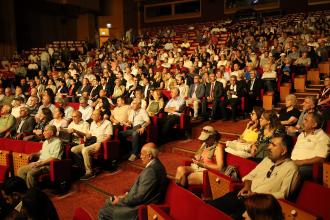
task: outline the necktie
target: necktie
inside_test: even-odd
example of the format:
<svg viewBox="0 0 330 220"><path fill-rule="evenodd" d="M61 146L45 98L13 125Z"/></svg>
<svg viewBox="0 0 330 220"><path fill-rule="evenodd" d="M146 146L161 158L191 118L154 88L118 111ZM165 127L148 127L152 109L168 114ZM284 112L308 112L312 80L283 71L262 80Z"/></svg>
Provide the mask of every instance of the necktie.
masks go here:
<svg viewBox="0 0 330 220"><path fill-rule="evenodd" d="M210 97L212 97L213 99L214 93L214 83L211 83Z"/></svg>

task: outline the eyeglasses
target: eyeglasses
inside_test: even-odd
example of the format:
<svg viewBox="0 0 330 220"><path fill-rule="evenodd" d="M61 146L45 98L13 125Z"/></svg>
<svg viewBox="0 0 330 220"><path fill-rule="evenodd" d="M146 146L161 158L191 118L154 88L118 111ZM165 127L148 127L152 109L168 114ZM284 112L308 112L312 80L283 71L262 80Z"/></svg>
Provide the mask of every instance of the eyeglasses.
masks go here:
<svg viewBox="0 0 330 220"><path fill-rule="evenodd" d="M271 178L269 177L271 176L274 169L275 169L276 165L274 164L267 173L267 176L266 174L267 178Z"/></svg>

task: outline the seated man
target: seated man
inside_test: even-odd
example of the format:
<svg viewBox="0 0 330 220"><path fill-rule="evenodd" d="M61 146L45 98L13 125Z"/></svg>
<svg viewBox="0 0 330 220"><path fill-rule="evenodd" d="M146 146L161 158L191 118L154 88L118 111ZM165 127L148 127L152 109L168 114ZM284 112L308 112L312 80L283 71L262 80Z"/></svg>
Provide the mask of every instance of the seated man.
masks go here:
<svg viewBox="0 0 330 220"><path fill-rule="evenodd" d="M299 178L298 169L294 162L289 159L291 150L292 149L291 138L287 136L274 136L268 147L269 151L269 156L263 159L249 174L242 178L244 186L240 191L230 192L222 197L210 202L210 204L230 215L235 219L240 218L245 210L244 203L244 199L254 193L264 193L271 194L278 199L283 198L287 199L296 188L298 184Z"/></svg>
<svg viewBox="0 0 330 220"><path fill-rule="evenodd" d="M161 202L166 191L167 183L166 171L162 163L158 158L158 153L157 146L152 143L148 143L143 146L141 150L141 158L143 163L146 167L140 174L133 185L127 193L123 195L119 196L115 196L107 200L104 206L99 210L99 214L98 218L101 220L122 219L137 219L137 212L139 205L146 205L152 203L157 203Z"/></svg>
<svg viewBox="0 0 330 220"><path fill-rule="evenodd" d="M25 180L29 189L36 186L36 178L41 175L49 172L49 165L50 161L54 160L58 160L62 158L63 150L61 146L61 141L56 135L57 131L56 127L52 125L47 125L43 133L46 140L43 144L41 149L39 153L34 154L30 155L30 159L36 157L39 159L35 162L32 162L27 165L23 166L18 169L17 175Z"/></svg>
<svg viewBox="0 0 330 220"><path fill-rule="evenodd" d="M218 111L220 103L220 97L224 95L223 86L221 82L216 81L214 72L213 74L212 72L210 75L209 73L209 80L210 82L206 84L205 97L207 98L202 101L202 114L205 116L207 113L207 107L208 103L212 103L212 111L210 115L209 120L215 120L217 111Z"/></svg>
<svg viewBox="0 0 330 220"><path fill-rule="evenodd" d="M193 84L190 85L188 93L188 98L186 101L187 106L191 104L193 104L194 115L193 118L196 119L198 118L199 105L201 101L205 94L205 87L200 81L200 77L199 75L195 75L193 79Z"/></svg>
<svg viewBox="0 0 330 220"><path fill-rule="evenodd" d="M24 136L32 134L35 124L35 122L34 117L30 116L28 107L21 107L20 112L20 116L16 121L14 128L14 130L12 133L13 137L18 140L23 139Z"/></svg>
<svg viewBox="0 0 330 220"><path fill-rule="evenodd" d="M112 122L114 130L117 128L119 128L124 125L127 122L128 118L130 109L131 111L130 105L126 105L125 100L123 97L118 97L117 100L117 106L111 111L110 120Z"/></svg>
<svg viewBox="0 0 330 220"><path fill-rule="evenodd" d="M91 123L90 130L86 133L79 132L77 129L75 132L78 136L84 136L88 143L78 145L71 148L71 151L76 154L82 154L84 162L85 170L85 175L80 178L82 180L86 180L96 177L92 169L91 162L91 155L98 153L102 146L102 142L110 140L113 133L112 126L111 122L102 118L100 110L94 110L92 116L93 122ZM95 143L89 143L88 139L91 140L96 138Z"/></svg>
<svg viewBox="0 0 330 220"><path fill-rule="evenodd" d="M64 119L68 121L69 123L72 119L72 114L74 110L71 106L68 105L68 101L69 101L67 97L63 98L59 98L58 101L59 107L62 107L64 110Z"/></svg>
<svg viewBox="0 0 330 220"><path fill-rule="evenodd" d="M83 120L82 119L82 114L80 111L76 110L74 110L72 114L73 121L69 124L67 131L73 135L72 140L72 141L75 145L79 145L81 142L81 138L85 137L83 136L78 136L81 134L86 134L89 130L89 123Z"/></svg>
<svg viewBox="0 0 330 220"><path fill-rule="evenodd" d="M13 127L15 124L15 118L12 114L11 116L11 109L10 105L5 104L1 109L0 124L0 137L7 137L11 134L7 131L10 131Z"/></svg>
<svg viewBox="0 0 330 220"><path fill-rule="evenodd" d="M313 164L319 163L323 163L329 154L330 139L328 135L321 129L322 121L322 116L316 112L312 112L307 114L303 121L303 131L298 137L292 153L291 159L295 162L299 169L300 176L305 180L311 180L313 173Z"/></svg>
<svg viewBox="0 0 330 220"><path fill-rule="evenodd" d="M124 125L131 127L125 131L120 131L119 133L119 137L122 145L126 141L126 137L131 136L132 136L132 153L128 160L132 161L136 160L137 157L139 152L139 144L140 136L144 134L146 130L146 128L150 123L150 119L146 110L141 108L141 100L137 98L134 98L131 104L132 111L130 113L128 117L128 120Z"/></svg>
<svg viewBox="0 0 330 220"><path fill-rule="evenodd" d="M82 118L84 121L88 121L92 118L91 117L93 111L93 107L90 106L88 102L88 101L89 100L84 97L80 97L79 100L80 105L79 110L82 114Z"/></svg>
<svg viewBox="0 0 330 220"><path fill-rule="evenodd" d="M173 88L171 91L171 97L172 97L166 105L164 110L167 114L167 115L162 121L162 131L161 129L162 140L165 140L170 130L174 125L179 124L180 120L180 115L183 111L185 107L185 103L182 97L180 96L178 88Z"/></svg>

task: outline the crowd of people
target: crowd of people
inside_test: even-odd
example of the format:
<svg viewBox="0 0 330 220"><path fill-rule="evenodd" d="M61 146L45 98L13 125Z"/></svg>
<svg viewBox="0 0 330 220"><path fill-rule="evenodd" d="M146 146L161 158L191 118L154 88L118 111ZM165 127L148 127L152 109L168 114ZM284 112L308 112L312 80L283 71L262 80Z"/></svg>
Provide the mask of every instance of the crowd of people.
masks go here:
<svg viewBox="0 0 330 220"><path fill-rule="evenodd" d="M242 215L246 207L252 206L246 198L255 193L269 193L278 198L288 198L298 184L298 179L312 179L312 165L325 161L328 156L330 139L322 129L330 107L330 76L324 77L324 87L318 97L305 97L302 113L298 109L296 96L292 94L286 97L285 107L279 112L263 110L260 106L262 93L276 94L279 83L292 82L293 75L305 75L308 69L317 67L318 63L329 60L329 24L328 11L309 13L309 15L299 14L236 22L214 22L187 26L187 31L194 34L180 34L172 27L155 30L147 30L133 41L115 40L106 42L99 48L91 48L84 54L70 54L54 56L54 48L50 47L39 56L33 53L25 58L16 54L11 63L1 63L16 74L16 81L0 80L0 137L43 142L42 150L34 156L35 161L19 169L18 174L32 190L36 185L35 178L45 172L49 172L49 161L62 158L61 134L67 133L72 135L72 155L83 163L85 172L81 179L88 180L95 177L92 156L100 150L102 142L110 140L117 134L122 146L126 146L127 138L131 136L132 150L128 160L134 161L140 156L147 166L140 178L156 175L151 167L165 173L157 157L155 145L143 147L140 155L141 144L151 123L150 118L161 113L165 115L159 122L160 143L171 140L171 128L180 122L180 114L187 114L194 120L201 119L213 121L219 119L237 121L240 114L244 116L250 114L251 119L240 138L221 146L219 133L211 126L204 127L199 138L203 143L193 160L192 166L177 167L176 182L183 186L202 183L202 171L206 169L221 170L225 168L224 156L226 152L259 162L257 168L243 178L245 185L241 191L232 193L210 203L229 214ZM133 206L135 215L137 205L151 201L147 197L139 202L133 199L138 189L137 185L127 195L116 197L106 203L99 213L99 219L110 219L117 215L127 214L128 210L117 210L118 206L127 208ZM217 42L220 34L226 34L226 43ZM72 109L70 102L79 103L79 109ZM293 146L288 136L298 138ZM155 183L150 183L149 189L160 192L153 188ZM164 96L164 91L170 91L170 97ZM248 207L246 215L252 215ZM181 40L176 40L179 35Z"/></svg>

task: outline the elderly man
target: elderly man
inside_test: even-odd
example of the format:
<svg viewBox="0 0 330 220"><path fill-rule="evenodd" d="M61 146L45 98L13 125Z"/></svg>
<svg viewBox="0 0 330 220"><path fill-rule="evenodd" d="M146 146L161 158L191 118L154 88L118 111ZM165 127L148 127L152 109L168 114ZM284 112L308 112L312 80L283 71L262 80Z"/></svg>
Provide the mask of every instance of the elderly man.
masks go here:
<svg viewBox="0 0 330 220"><path fill-rule="evenodd" d="M6 88L5 89L5 95L2 99L0 103L0 105L11 105L11 104L14 99L14 95L13 97L12 92L10 88L8 87Z"/></svg>
<svg viewBox="0 0 330 220"><path fill-rule="evenodd" d="M163 196L166 191L167 183L166 171L163 165L158 158L158 151L156 145L152 143L147 143L142 147L141 152L141 158L145 168L140 174L133 185L130 189L130 191L123 195L119 196L115 196L108 199L103 207L99 212L99 219L102 220L108 219L107 220L115 219L119 220L124 219L137 219L137 210L140 205L145 205L153 203L158 203L162 201Z"/></svg>
<svg viewBox="0 0 330 220"><path fill-rule="evenodd" d="M11 129L15 124L15 118L12 114L11 116L11 109L10 105L5 104L1 109L0 124L0 137L5 137L9 136L8 130L9 132Z"/></svg>
<svg viewBox="0 0 330 220"><path fill-rule="evenodd" d="M141 108L141 100L137 98L134 98L131 104L132 111L130 113L128 117L128 120L124 125L131 128L124 131L120 131L119 133L119 137L121 141L122 145L126 141L126 137L131 136L132 136L132 153L128 160L132 161L136 160L137 157L139 153L139 141L141 136L146 132L146 128L150 123L150 119L146 110Z"/></svg>
<svg viewBox="0 0 330 220"><path fill-rule="evenodd" d="M303 121L303 132L298 136L297 141L294 147L291 158L296 164L299 168L299 172L303 180L304 179L312 179L313 169L313 164L319 163L323 163L329 154L330 146L330 139L328 135L321 129L322 121L322 116L316 112L312 112L307 114Z"/></svg>
<svg viewBox="0 0 330 220"><path fill-rule="evenodd" d="M278 199L288 198L294 191L298 185L299 179L298 169L294 162L289 159L291 150L292 149L291 138L287 136L274 136L271 141L268 147L270 153L268 157L264 158L260 164L242 179L244 183L244 187L239 191L228 193L222 197L210 202L210 204L230 215L235 219L241 217L245 210L244 203L244 199L254 193L264 193L271 194Z"/></svg>
<svg viewBox="0 0 330 220"><path fill-rule="evenodd" d="M59 107L62 107L64 110L65 116L64 114L64 119L68 121L71 121L72 117L72 114L74 110L71 106L68 105L68 101L69 101L67 97L63 98L60 98L58 99Z"/></svg>
<svg viewBox="0 0 330 220"><path fill-rule="evenodd" d="M30 158L38 158L37 162L31 162L30 164L20 167L17 173L17 175L25 180L29 189L35 186L37 177L41 175L49 172L49 165L50 161L54 160L58 160L62 158L63 151L60 139L56 135L57 131L56 127L52 125L47 125L43 133L46 140L43 144L41 149L39 153L34 154L30 155Z"/></svg>
<svg viewBox="0 0 330 220"><path fill-rule="evenodd" d="M102 118L100 110L93 110L92 117L93 121L91 124L90 129L87 133L79 132L78 130L74 130L76 134L81 137L85 137L85 144L81 144L73 147L71 151L76 154L82 154L84 162L85 170L85 175L80 178L82 180L88 180L95 177L95 175L92 169L91 160L91 155L98 153L101 148L102 142L110 140L112 135L113 135L113 131L111 122Z"/></svg>
<svg viewBox="0 0 330 220"><path fill-rule="evenodd" d="M89 121L91 117L93 111L93 107L90 106L88 102L88 101L89 100L84 97L80 97L79 101L80 105L79 110L82 114L82 119L85 121Z"/></svg>
<svg viewBox="0 0 330 220"><path fill-rule="evenodd" d="M162 140L166 140L169 132L172 127L180 122L180 115L183 111L185 107L185 103L184 99L180 96L178 88L173 88L171 91L171 98L165 107L164 110L167 114L167 115L163 120L162 122L163 126L161 132L162 138L163 136Z"/></svg>
<svg viewBox="0 0 330 220"><path fill-rule="evenodd" d="M22 139L25 135L30 134L32 134L35 124L35 122L34 117L31 117L29 113L29 109L26 107L21 107L20 110L20 116L16 121L16 123L14 127L13 135L15 138L16 139Z"/></svg>
<svg viewBox="0 0 330 220"><path fill-rule="evenodd" d="M86 134L89 130L89 123L83 120L82 119L82 114L80 111L76 110L74 112L73 110L72 117L73 121L70 123L67 130L69 134L70 133L73 134L73 138L72 142L77 145L78 145L82 142L80 140L85 136L79 136L82 134Z"/></svg>
<svg viewBox="0 0 330 220"><path fill-rule="evenodd" d="M201 83L200 82L200 77L199 75L195 75L193 79L193 84L190 85L188 93L188 99L186 100L186 104L188 105L193 104L194 116L195 120L198 116L199 106L199 104L204 96L205 92L205 86Z"/></svg>
<svg viewBox="0 0 330 220"><path fill-rule="evenodd" d="M55 108L55 107L56 106L51 103L51 99L49 95L43 95L42 100L42 105L40 105L40 106L37 113L35 117L37 122L40 119L40 115L42 111L43 108L48 108L53 112Z"/></svg>
<svg viewBox="0 0 330 220"><path fill-rule="evenodd" d="M126 105L125 103L125 99L122 97L118 97L117 100L117 105L111 112L110 120L112 123L114 127L114 129L115 131L115 128L119 128L125 124L126 123L127 123L130 110L131 110L130 105Z"/></svg>

